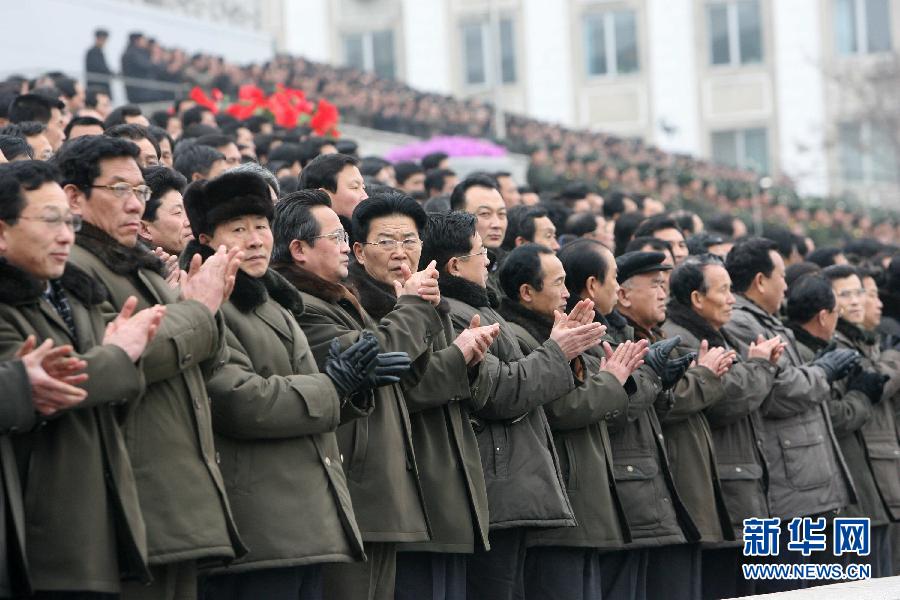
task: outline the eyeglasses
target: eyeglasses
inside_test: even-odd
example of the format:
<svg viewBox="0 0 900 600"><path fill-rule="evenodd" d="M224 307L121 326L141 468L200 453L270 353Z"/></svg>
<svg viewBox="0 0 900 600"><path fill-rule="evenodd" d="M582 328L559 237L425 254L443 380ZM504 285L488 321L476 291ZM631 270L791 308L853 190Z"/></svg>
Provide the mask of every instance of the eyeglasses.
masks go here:
<svg viewBox="0 0 900 600"><path fill-rule="evenodd" d="M465 255L455 256L454 258L462 259L472 257L479 256L483 257L487 255L488 251L487 247L483 247L479 252L477 252Z"/></svg>
<svg viewBox="0 0 900 600"><path fill-rule="evenodd" d="M327 238L331 239L337 243L340 244L340 243L347 244L349 243L349 234L345 230L341 229L331 233L312 237L311 239L315 240L316 239Z"/></svg>
<svg viewBox="0 0 900 600"><path fill-rule="evenodd" d="M836 295L842 299L863 298L868 294L864 288L859 289L853 289L843 290Z"/></svg>
<svg viewBox="0 0 900 600"><path fill-rule="evenodd" d="M93 185L89 187L106 189L112 192L114 196L120 199L126 199L132 194L142 202L146 203L149 199L151 195L151 187L144 185L132 186L124 181L119 183L103 185Z"/></svg>
<svg viewBox="0 0 900 600"><path fill-rule="evenodd" d="M34 217L19 216L18 219L30 220L43 222L53 229L63 225L73 232L81 231L83 220L82 216L74 214L66 216L57 214L57 215Z"/></svg>
<svg viewBox="0 0 900 600"><path fill-rule="evenodd" d="M403 250L409 251L413 251L420 247L422 240L417 238L407 238L401 241L393 239L387 239L374 242L363 242L364 245L370 245L378 247L378 249L388 252L392 252L397 249L398 245L402 246Z"/></svg>

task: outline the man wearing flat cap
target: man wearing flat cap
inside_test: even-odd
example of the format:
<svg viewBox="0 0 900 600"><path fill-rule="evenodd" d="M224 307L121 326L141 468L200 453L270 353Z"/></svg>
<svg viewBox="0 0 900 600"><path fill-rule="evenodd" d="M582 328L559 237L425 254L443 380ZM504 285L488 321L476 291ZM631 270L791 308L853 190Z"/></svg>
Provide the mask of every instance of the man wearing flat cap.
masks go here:
<svg viewBox="0 0 900 600"><path fill-rule="evenodd" d="M700 544L718 543L734 537L713 476L714 470L710 444L703 436L702 410L724 398L724 390L719 378L727 369L733 358L722 348L709 349L702 345L699 354L678 350L679 336L666 341L660 326L665 320L668 297L667 272L673 268L665 262L666 255L660 252L629 252L617 258L619 284L617 310L633 330L635 339L647 339L650 343L667 350L669 361L680 360L679 371L689 366L682 376L673 381L668 366L659 366L663 387L672 390L671 402L655 401L652 423L663 454L659 464L668 465L667 480L681 520L685 538L666 541L648 551L648 563L654 566L647 571L647 598L659 597L691 599L700 597ZM652 367L657 360L651 351L646 362Z"/></svg>

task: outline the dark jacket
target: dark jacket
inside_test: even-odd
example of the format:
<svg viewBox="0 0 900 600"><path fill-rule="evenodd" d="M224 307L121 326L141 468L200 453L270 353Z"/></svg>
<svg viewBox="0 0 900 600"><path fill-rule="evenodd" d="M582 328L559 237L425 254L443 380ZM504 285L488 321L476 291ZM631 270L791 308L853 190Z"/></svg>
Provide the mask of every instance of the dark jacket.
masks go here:
<svg viewBox="0 0 900 600"><path fill-rule="evenodd" d="M681 483L683 467L677 462L685 459L685 453L676 448L684 432L677 432L672 418L680 413L677 392L675 406L663 423L670 459L674 461L675 479L682 496L702 530L712 526L711 517L724 506L731 527L721 527L726 540L741 539L744 518L763 518L768 516L765 491L765 465L758 431L761 426L758 408L768 393L774 380L775 366L763 359L745 360L738 356L728 372L721 377L722 398L702 409L703 422L696 420L694 431L700 439L686 440L688 445L697 444L702 452L704 438L712 451L714 469L710 472L716 499L715 507L706 505L704 517L696 513L703 508L698 504L693 505L689 496L703 489L700 484ZM663 329L668 337L681 336L680 352L698 351L702 340L707 340L710 348L721 347L730 350L731 346L719 330L715 329L692 309L672 300ZM691 381L697 369L689 369L685 380ZM688 450L687 457L697 454Z"/></svg>
<svg viewBox="0 0 900 600"><path fill-rule="evenodd" d="M763 444L769 478L768 499L770 514L783 520L823 513L849 505L855 498L852 480L833 432L826 401L830 398L830 387L822 368L806 364L799 351L792 331L779 320L742 295L738 295L731 319L722 330L741 355L746 355L749 347L761 334L766 340L778 334L787 345L780 360L772 389L760 407L763 426Z"/></svg>
<svg viewBox="0 0 900 600"><path fill-rule="evenodd" d="M14 453L9 434L31 429L37 420L31 397L31 387L24 364L19 360L0 361L0 385L6 391L5 400L0 407L0 472L2 476L0 496L0 511L8 516L6 526L0 529L4 535L0 537L0 569L4 574L0 580L0 597L31 594L31 588L25 548L25 523L21 488Z"/></svg>
<svg viewBox="0 0 900 600"><path fill-rule="evenodd" d="M431 535L430 541L400 545L399 550L457 553L472 553L477 547L488 548L488 502L477 441L469 422L470 411L473 405L483 405L487 398L472 398L471 384L483 367L483 362L471 369L467 367L461 350L452 343L456 336L451 323L447 301L443 301L436 307L442 323L442 332L432 338L430 352L423 355L413 366L418 384L403 383L403 396L409 411L413 442ZM397 301L394 290L370 277L361 265L354 263L350 268L350 283L364 309L373 319L382 320L395 308Z"/></svg>
<svg viewBox="0 0 900 600"><path fill-rule="evenodd" d="M491 529L505 529L517 527L561 527L575 524L547 419L541 406L571 391L576 383L569 364L558 345L550 339L528 356L524 356L517 339L507 322L488 304L488 290L461 278L442 274L440 282L442 296L448 300L454 328L458 332L468 327L474 314L480 315L481 325L500 324L500 332L484 359L485 364L475 384L476 395L486 388L488 400L473 416L473 426L477 436L488 496Z"/></svg>
<svg viewBox="0 0 900 600"><path fill-rule="evenodd" d="M630 538L624 513L616 489L607 423L623 424L626 420L628 396L622 384L610 373L600 370L600 360L584 354L584 379L573 391L543 406L553 434L554 445L559 457L567 494L572 505L578 526L528 531L528 546L569 546L597 548L607 550L621 549ZM549 338L553 322L505 298L500 305L500 312L517 336L523 354L528 356Z"/></svg>
<svg viewBox="0 0 900 600"><path fill-rule="evenodd" d="M839 347L854 349L862 355L861 367L866 370L877 371L890 376L880 402L871 406L871 417L864 422L856 434L864 450L867 466L873 478L878 493L872 498L873 504L879 504L888 520L900 521L900 446L894 404L900 400L894 391L900 378L900 374L882 360L882 354L876 333L866 331L841 319L838 324L834 339ZM873 513L860 516L871 516L873 526L877 518ZM857 469L851 464L851 471L856 477ZM846 381L840 383L846 388Z"/></svg>
<svg viewBox="0 0 900 600"><path fill-rule="evenodd" d="M353 404L339 398L330 378L319 372L307 342L290 311L303 311L299 292L272 270L256 280L239 270L231 300L221 308L227 325L228 362L208 380L216 447L221 457L221 469L237 525L250 552L221 572L230 573L329 562L347 562L365 559L334 432L344 416L354 410ZM199 250L206 259L213 251L192 241L183 255L183 261ZM372 410L356 410L356 416L364 416Z"/></svg>
<svg viewBox="0 0 900 600"><path fill-rule="evenodd" d="M138 368L121 348L101 345L107 323L102 306L107 292L82 271L69 264L57 285L69 302L75 327L75 337L57 312L42 296L47 284L4 262L0 262L0 356L11 357L30 334L36 337L37 345L50 338L57 346L71 344L78 356L87 362L86 401L53 417L29 432L21 431L11 438L24 499L25 540L32 583L35 590L119 593L121 575L149 582L144 521L141 516L133 472L113 405L134 400L144 390L144 381Z"/></svg>
<svg viewBox="0 0 900 600"><path fill-rule="evenodd" d="M109 95L110 93L110 76L112 72L107 65L102 48L95 45L88 50L85 57L85 68L88 87L92 87L102 91Z"/></svg>
<svg viewBox="0 0 900 600"><path fill-rule="evenodd" d="M77 236L70 260L107 288L113 309L118 311L130 295L138 298L137 311L155 304L166 304L166 314L156 336L142 356L141 370L146 380L146 393L130 400L122 414L125 440L134 470L142 514L146 523L150 564L164 564L190 560L228 560L245 552L233 522L214 446L210 408L205 379L227 362L224 321L197 301L178 301L175 293L165 281L160 261L151 253L139 247L126 248L95 227L85 224Z"/></svg>
<svg viewBox="0 0 900 600"><path fill-rule="evenodd" d="M664 414L671 407L671 393L663 391L660 379L648 366L642 366L631 375L635 385L630 396L627 422L620 427L609 427L617 490L622 502L633 541L630 547L660 546L698 541L700 533L677 492L668 460L666 446L657 413ZM635 331L621 315L614 312L605 318L597 314L597 319L607 325L607 340L613 345L636 339ZM595 356L600 357L600 350L590 350Z"/></svg>
<svg viewBox="0 0 900 600"><path fill-rule="evenodd" d="M354 509L363 540L367 542L416 542L429 540L429 533L413 446L409 416L400 385L395 384L376 389L374 411L367 418L354 420L338 428L337 437ZM307 338L319 368L324 367L330 344L336 338L344 349L355 342L364 330L370 330L378 337L383 351L406 351L414 361L430 351L432 340L442 332L441 322L432 305L417 297L403 296L388 316L378 321L373 320L348 289L320 278L311 272L292 264L275 264L274 268L302 293L303 311L294 315Z"/></svg>

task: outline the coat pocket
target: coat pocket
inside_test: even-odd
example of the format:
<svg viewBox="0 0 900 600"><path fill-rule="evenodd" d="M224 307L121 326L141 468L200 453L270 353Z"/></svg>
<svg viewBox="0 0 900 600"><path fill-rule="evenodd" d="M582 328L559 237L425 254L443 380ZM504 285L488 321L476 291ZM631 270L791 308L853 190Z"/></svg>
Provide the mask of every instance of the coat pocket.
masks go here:
<svg viewBox="0 0 900 600"><path fill-rule="evenodd" d="M364 469L368 446L369 437L368 426L368 419L367 418L353 420L353 427L352 452L346 465L346 473L349 480L360 481L364 473Z"/></svg>
<svg viewBox="0 0 900 600"><path fill-rule="evenodd" d="M778 433L778 437L784 459L786 478L792 487L799 490L807 490L822 486L827 483L833 474L829 466L835 464L830 456L825 433L819 428L812 428L810 424L800 424L783 428Z"/></svg>
<svg viewBox="0 0 900 600"><path fill-rule="evenodd" d="M884 440L868 441L866 445L869 460L875 480L882 497L896 519L900 514L900 448L896 442L889 439Z"/></svg>
<svg viewBox="0 0 900 600"><path fill-rule="evenodd" d="M658 503L669 496L662 490L658 490L656 483L659 473L659 466L655 457L650 456L624 457L615 461L613 469L617 490L623 506L629 526L636 528L646 527L659 523L661 518Z"/></svg>
<svg viewBox="0 0 900 600"><path fill-rule="evenodd" d="M720 480L750 480L761 479L763 475L763 470L761 465L753 463L732 463L724 464L720 462L716 464Z"/></svg>
<svg viewBox="0 0 900 600"><path fill-rule="evenodd" d="M560 463L560 468L565 482L567 490L578 490L578 480L577 459L575 450L571 441L567 435L561 439L557 438L562 444L556 443L556 447Z"/></svg>

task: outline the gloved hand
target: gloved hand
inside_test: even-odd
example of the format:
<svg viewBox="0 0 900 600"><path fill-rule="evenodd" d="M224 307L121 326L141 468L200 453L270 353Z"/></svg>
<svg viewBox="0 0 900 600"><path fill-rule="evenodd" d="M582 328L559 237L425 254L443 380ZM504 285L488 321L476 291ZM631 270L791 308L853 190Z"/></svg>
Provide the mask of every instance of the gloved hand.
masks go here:
<svg viewBox="0 0 900 600"><path fill-rule="evenodd" d="M860 361L861 357L857 351L850 349L835 349L824 353L813 361L811 365L821 367L825 371L828 382L831 383L844 377L849 374L850 370Z"/></svg>
<svg viewBox="0 0 900 600"><path fill-rule="evenodd" d="M649 346L648 351L644 358L644 364L648 366L661 377L663 376L668 358L670 354L681 342L680 335L675 337L663 340L655 343Z"/></svg>
<svg viewBox="0 0 900 600"><path fill-rule="evenodd" d="M662 384L664 390L670 389L674 387L694 361L697 359L697 352L690 352L685 355L674 359L669 359L666 364L663 375L661 375Z"/></svg>
<svg viewBox="0 0 900 600"><path fill-rule="evenodd" d="M885 384L890 377L874 371L866 371L861 369L857 369L848 377L848 391L858 390L864 393L874 405L881 401Z"/></svg>
<svg viewBox="0 0 900 600"><path fill-rule="evenodd" d="M324 369L325 374L331 379L340 398L348 398L355 393L370 387L369 378L374 377L380 347L377 339L373 336L362 335L355 343L341 353L339 340L334 339L330 345L328 354Z"/></svg>
<svg viewBox="0 0 900 600"><path fill-rule="evenodd" d="M376 367L373 373L369 376L368 383L371 388L379 387L399 382L402 375L406 373L411 367L411 360L409 356L406 352L390 352L378 354L376 358Z"/></svg>
<svg viewBox="0 0 900 600"><path fill-rule="evenodd" d="M814 357L814 360L819 358L823 355L836 349L837 345L835 341L831 339L824 347L817 351Z"/></svg>

